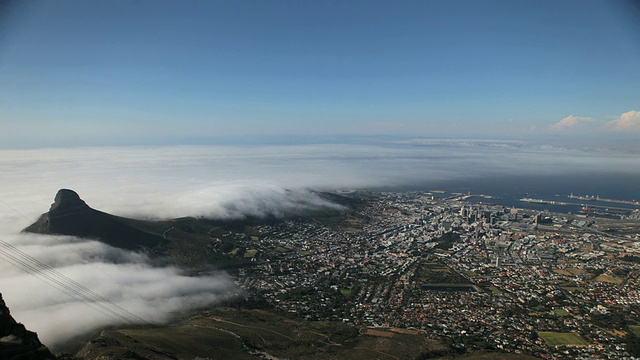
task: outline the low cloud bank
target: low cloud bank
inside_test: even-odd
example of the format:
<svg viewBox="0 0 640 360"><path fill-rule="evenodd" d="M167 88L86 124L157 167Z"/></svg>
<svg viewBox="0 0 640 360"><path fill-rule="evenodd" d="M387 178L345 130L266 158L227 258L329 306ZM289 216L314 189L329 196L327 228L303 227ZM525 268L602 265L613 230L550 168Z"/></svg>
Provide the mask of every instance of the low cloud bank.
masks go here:
<svg viewBox="0 0 640 360"><path fill-rule="evenodd" d="M317 193L307 189L299 188L289 189L274 185L256 184L228 184L187 190L150 201L145 204L139 204L136 208L128 211L123 208L122 212L135 217L143 217L151 215L163 218L173 218L186 215L217 219L239 219L247 217L275 217L280 218L293 215L298 215L317 210L344 210L345 208L324 198Z"/></svg>
<svg viewBox="0 0 640 360"><path fill-rule="evenodd" d="M46 265L48 270L39 269L36 275L10 263L19 255L4 246L0 246L0 289L14 317L38 334L42 342L54 348L76 337L83 336L108 325L142 323L160 324L168 321L177 314L196 308L214 304L238 291L231 280L225 273L196 277L185 276L179 269L172 267L155 268L149 265L144 255L113 248L99 242L59 236L47 236L31 234L20 234L6 237L2 240ZM84 287L91 290L93 302L78 296L85 292ZM24 257L20 257L23 264L29 261Z"/></svg>
<svg viewBox="0 0 640 360"><path fill-rule="evenodd" d="M304 146L190 146L58 149L16 151L12 150L0 151L0 169L3 175L3 186L0 190L0 221L16 232L35 220L39 214L47 210L59 188L73 188L91 207L124 216L173 218L183 216L202 216L223 218L281 214L293 211L335 206L307 189L320 190L354 189L409 185L482 176L521 175L550 175L574 172L640 172L640 157L635 153L620 153L597 149L582 150L514 141L416 139L408 141L386 142L375 144L320 144Z"/></svg>

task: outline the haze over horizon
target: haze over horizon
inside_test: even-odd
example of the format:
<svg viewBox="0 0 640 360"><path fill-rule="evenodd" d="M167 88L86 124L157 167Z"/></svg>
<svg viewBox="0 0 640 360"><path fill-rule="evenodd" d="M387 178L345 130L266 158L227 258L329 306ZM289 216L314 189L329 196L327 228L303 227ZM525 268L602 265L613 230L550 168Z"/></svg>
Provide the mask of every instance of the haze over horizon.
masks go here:
<svg viewBox="0 0 640 360"><path fill-rule="evenodd" d="M326 141L341 136L409 136L447 138L488 138L594 142L603 143L633 142L640 135L640 71L640 8L632 1L478 1L459 3L440 1L367 2L366 7L354 2L225 1L176 3L167 1L97 2L66 0L53 3L8 1L0 7L0 112L0 147L10 148L84 146Z"/></svg>

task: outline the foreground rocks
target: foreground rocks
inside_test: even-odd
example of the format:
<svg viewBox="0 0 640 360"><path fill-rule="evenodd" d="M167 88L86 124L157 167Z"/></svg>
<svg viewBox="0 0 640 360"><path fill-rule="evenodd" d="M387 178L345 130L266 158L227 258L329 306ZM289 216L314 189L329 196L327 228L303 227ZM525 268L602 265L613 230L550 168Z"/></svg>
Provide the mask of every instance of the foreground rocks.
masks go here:
<svg viewBox="0 0 640 360"><path fill-rule="evenodd" d="M39 340L36 333L27 330L25 326L15 321L0 294L0 359L13 360L55 360L56 358Z"/></svg>

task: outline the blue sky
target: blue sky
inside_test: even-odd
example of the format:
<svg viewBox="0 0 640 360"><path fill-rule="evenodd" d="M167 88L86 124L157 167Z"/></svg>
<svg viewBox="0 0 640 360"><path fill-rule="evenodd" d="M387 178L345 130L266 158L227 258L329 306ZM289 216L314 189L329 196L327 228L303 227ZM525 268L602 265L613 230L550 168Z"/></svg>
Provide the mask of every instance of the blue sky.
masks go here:
<svg viewBox="0 0 640 360"><path fill-rule="evenodd" d="M0 19L0 141L4 147L111 144L188 143L196 140L272 136L283 137L361 135L384 135L426 137L531 138L640 138L640 9L630 1L503 1L107 1L5 2Z"/></svg>

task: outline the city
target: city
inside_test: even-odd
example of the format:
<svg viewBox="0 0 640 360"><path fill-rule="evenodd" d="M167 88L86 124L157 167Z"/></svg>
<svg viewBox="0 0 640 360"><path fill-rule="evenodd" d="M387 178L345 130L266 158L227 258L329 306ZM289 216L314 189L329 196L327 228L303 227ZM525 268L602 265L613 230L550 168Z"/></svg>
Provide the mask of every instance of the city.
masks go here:
<svg viewBox="0 0 640 360"><path fill-rule="evenodd" d="M346 213L343 219L299 219L220 233L209 250L246 262L238 267L237 282L251 296L259 296L278 309L311 320L331 320L380 329L409 329L446 342L455 348L465 350L489 349L552 358L622 358L638 354L633 342L640 331L640 291L638 287L640 252L638 209L624 219L596 218L578 214L541 213L537 211L465 202L466 196L445 197L440 192L383 193L359 192L348 195L358 200L357 211Z"/></svg>

